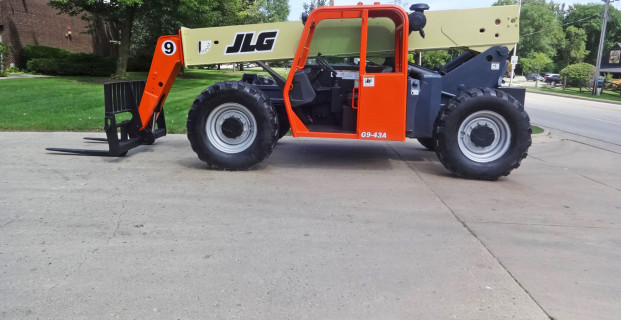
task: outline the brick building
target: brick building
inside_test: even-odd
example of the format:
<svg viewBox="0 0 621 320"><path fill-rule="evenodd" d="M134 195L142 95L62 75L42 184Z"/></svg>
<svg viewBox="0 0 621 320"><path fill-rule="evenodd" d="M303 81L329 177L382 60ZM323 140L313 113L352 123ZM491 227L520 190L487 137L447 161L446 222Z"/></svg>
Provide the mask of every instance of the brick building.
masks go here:
<svg viewBox="0 0 621 320"><path fill-rule="evenodd" d="M19 66L18 58L19 50L28 45L40 45L61 48L74 52L84 52L89 53L93 52L93 39L90 35L85 33L88 25L78 16L59 15L55 9L47 5L48 0L0 0L0 40L9 47L10 53L5 65L15 64L19 67L26 67ZM71 40L66 37L69 26L71 30Z"/></svg>

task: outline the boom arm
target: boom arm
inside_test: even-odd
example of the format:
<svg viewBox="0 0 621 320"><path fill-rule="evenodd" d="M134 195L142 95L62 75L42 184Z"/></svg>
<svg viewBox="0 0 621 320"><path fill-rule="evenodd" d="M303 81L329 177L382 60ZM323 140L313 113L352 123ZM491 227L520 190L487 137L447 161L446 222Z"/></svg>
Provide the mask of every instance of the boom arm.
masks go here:
<svg viewBox="0 0 621 320"><path fill-rule="evenodd" d="M142 98L138 110L140 117L142 131L149 126L150 122L156 120L177 75L183 65L183 53L180 36L161 36L158 41Z"/></svg>
<svg viewBox="0 0 621 320"><path fill-rule="evenodd" d="M300 21L193 29L181 28L185 64L189 66L194 65L215 64L262 60L276 60L293 59L304 26ZM425 28L426 38L422 39L418 32L412 32L409 37L409 51L454 48L467 48L474 51L482 52L493 46L502 45L512 49L519 40L519 6L497 6L484 8L435 11L426 12L427 24ZM348 34L354 35L359 33L359 27L346 20L323 21L316 29L313 41L330 42L316 47L329 48L330 52L322 49L323 55L337 55L358 50L352 42L334 40L335 28L342 39ZM391 49L392 45L381 41L389 38L384 33L392 28L383 26L381 22L369 25L368 37L374 41L369 41L369 52L380 52Z"/></svg>

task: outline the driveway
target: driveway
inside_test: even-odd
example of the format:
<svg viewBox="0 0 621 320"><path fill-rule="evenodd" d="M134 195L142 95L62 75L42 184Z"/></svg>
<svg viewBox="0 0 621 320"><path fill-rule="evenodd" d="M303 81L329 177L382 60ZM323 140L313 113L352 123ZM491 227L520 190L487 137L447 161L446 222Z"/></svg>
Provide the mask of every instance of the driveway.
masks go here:
<svg viewBox="0 0 621 320"><path fill-rule="evenodd" d="M169 135L120 159L50 154L44 147L93 147L81 141L82 133L20 133L0 132L0 231L0 318L47 318L312 319L596 319L617 319L621 311L621 173L614 169L621 159L619 150L609 150L551 132L537 137L526 161L509 176L494 182L464 180L449 175L434 155L412 140L405 143L282 138L271 157L256 170L241 172L206 171L183 135Z"/></svg>

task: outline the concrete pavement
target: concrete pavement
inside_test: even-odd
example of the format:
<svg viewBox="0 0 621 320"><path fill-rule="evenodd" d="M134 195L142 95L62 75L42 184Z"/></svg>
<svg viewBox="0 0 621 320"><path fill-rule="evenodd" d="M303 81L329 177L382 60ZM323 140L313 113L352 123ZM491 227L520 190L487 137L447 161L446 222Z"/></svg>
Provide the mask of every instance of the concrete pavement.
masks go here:
<svg viewBox="0 0 621 320"><path fill-rule="evenodd" d="M0 133L0 263L0 319L58 318L301 319L616 319L621 312L621 226L620 173L607 165L619 162L621 153L592 146L555 134L538 137L522 167L495 183L465 180L450 176L433 155L414 141L399 143L319 140L284 138L267 161L253 172L224 172L205 170L183 135L169 135L120 159L48 154L44 147L83 147L80 133L5 133Z"/></svg>

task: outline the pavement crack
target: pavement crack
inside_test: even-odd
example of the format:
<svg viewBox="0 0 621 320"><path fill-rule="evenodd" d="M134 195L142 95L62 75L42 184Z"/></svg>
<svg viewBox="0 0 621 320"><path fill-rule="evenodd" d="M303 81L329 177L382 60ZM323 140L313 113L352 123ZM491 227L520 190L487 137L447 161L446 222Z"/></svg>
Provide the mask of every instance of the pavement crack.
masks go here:
<svg viewBox="0 0 621 320"><path fill-rule="evenodd" d="M512 225L529 226L552 227L572 228L589 229L621 229L621 227L612 227L590 226L575 226L571 225L551 224L529 223L510 222L490 221L467 221L467 223L480 224L491 224Z"/></svg>
<svg viewBox="0 0 621 320"><path fill-rule="evenodd" d="M114 231L112 235L107 239L106 244L107 246L112 239L116 237L118 230L119 230L121 221L125 206L124 203L121 203L121 208L119 213Z"/></svg>
<svg viewBox="0 0 621 320"><path fill-rule="evenodd" d="M603 186L617 191L621 191L621 189L617 187L613 186L610 185L604 182L575 171L568 168L551 163L545 160L532 155L529 155L529 159L530 158L537 160L550 167L555 168L565 168L570 171L570 172L586 179ZM569 140L567 141L571 141L573 140Z"/></svg>
<svg viewBox="0 0 621 320"><path fill-rule="evenodd" d="M96 248L95 249L89 252L82 260L77 266L74 270L68 273L57 283L51 286L48 290L49 291L50 291L60 286L66 282L71 276L79 271L85 263L93 254L99 250L100 249Z"/></svg>
<svg viewBox="0 0 621 320"><path fill-rule="evenodd" d="M4 227L10 224L16 220L14 219L12 219L7 222L1 225L0 224L0 228Z"/></svg>
<svg viewBox="0 0 621 320"><path fill-rule="evenodd" d="M394 152L398 159L404 162L408 168L414 172L414 173L425 185L451 214L481 245L488 254L500 265L515 282L531 299L549 319L554 319L533 296L501 261L493 253L486 245L468 225L466 221L462 220L445 200L440 197L437 193L410 164L403 158L401 154L388 143L387 144L390 149Z"/></svg>

